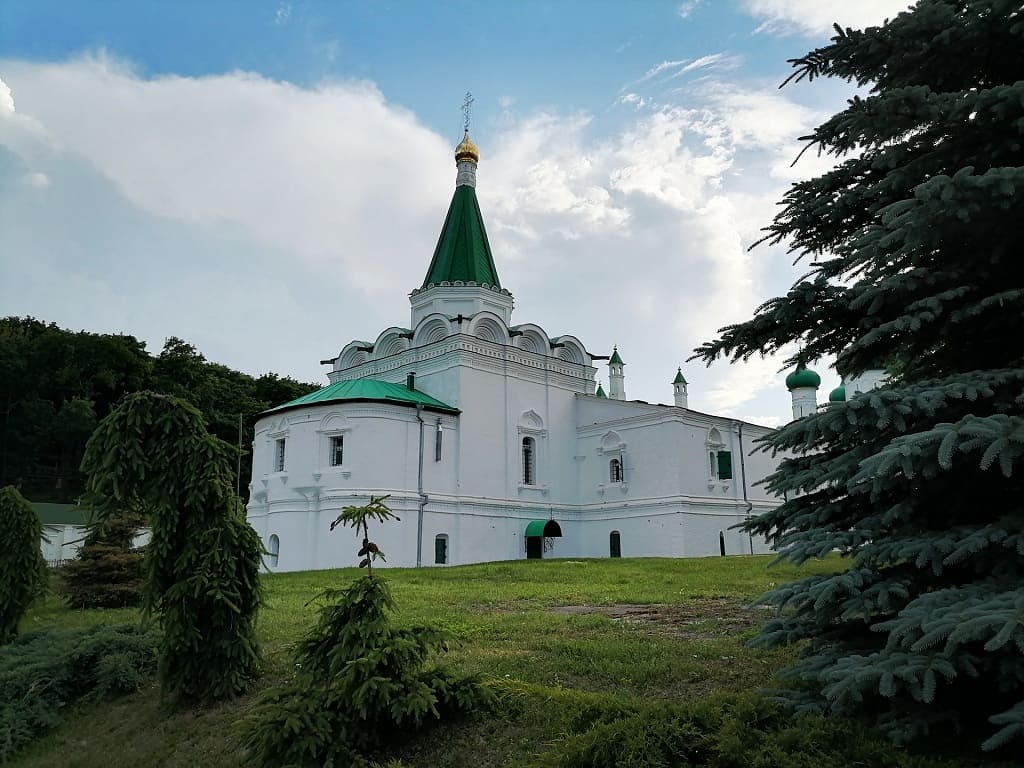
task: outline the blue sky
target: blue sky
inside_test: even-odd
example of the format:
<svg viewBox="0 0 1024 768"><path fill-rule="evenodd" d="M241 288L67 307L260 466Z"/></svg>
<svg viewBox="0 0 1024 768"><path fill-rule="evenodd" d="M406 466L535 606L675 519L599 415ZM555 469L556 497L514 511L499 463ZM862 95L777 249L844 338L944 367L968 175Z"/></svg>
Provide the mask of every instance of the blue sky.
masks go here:
<svg viewBox="0 0 1024 768"><path fill-rule="evenodd" d="M14 2L0 3L0 297L2 314L29 314L73 328L137 334L156 353L168 335L185 336L210 358L255 373L271 370L316 382L324 372L318 364L350 341L408 321L407 293L421 282L455 182L451 149L460 137L464 91L475 95L471 132L482 150L479 195L502 282L516 297L516 322L538 322L553 336L572 332L598 355L617 343L627 361L627 395L667 403L676 366L683 365L691 386L690 407L775 424L790 408L774 360L705 369L684 359L717 328L741 320L803 273L780 248L746 251L790 182L828 166L815 157L789 169L800 136L841 105L851 90L841 82L778 88L791 59L827 39L833 19L854 27L879 22L907 4L891 0L827 3L811 0L556 2Z"/></svg>

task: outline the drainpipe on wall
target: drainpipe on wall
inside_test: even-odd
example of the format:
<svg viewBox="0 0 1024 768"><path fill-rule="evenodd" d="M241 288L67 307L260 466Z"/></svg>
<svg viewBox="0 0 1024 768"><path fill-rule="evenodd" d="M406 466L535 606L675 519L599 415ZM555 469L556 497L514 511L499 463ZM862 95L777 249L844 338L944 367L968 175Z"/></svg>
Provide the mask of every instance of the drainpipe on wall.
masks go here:
<svg viewBox="0 0 1024 768"><path fill-rule="evenodd" d="M424 491L423 475L424 469L424 432L425 422L422 416L423 404L416 404L416 417L419 423L418 472L417 490L419 494L417 528L417 541L416 568L422 567L422 547L423 531L424 511L428 498Z"/></svg>
<svg viewBox="0 0 1024 768"><path fill-rule="evenodd" d="M752 509L752 504L748 498L748 494L747 481L745 469L745 452L743 444L743 423L738 421L738 436L740 459L740 467L742 478L742 483L743 499L746 506L746 520L749 522ZM752 535L748 532L750 555L754 554Z"/></svg>

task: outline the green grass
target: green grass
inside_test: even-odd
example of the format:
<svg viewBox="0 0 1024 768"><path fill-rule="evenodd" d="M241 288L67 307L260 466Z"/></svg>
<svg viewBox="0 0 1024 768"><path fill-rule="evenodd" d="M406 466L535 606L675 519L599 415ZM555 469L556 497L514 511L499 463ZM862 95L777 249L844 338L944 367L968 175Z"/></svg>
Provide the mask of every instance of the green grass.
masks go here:
<svg viewBox="0 0 1024 768"><path fill-rule="evenodd" d="M745 646L763 615L744 606L775 583L840 568L839 560L816 561L799 570L785 564L768 569L768 556L688 560L653 559L521 561L437 569L390 569L385 572L398 604L397 623L426 623L444 628L457 636L445 663L459 671L477 673L500 686L504 707L498 716L432 731L396 752L407 766L517 766L526 762L565 732L570 715L593 697L633 701L658 699L689 700L716 692L748 692L769 683L774 672L791 658L791 651L756 651ZM239 767L247 764L232 733L232 724L245 713L250 697L200 711L168 712L154 686L129 697L69 714L67 723L10 765L78 768ZM320 590L348 583L356 574L355 569L267 576L266 603L258 624L266 660L260 689L289 674L291 646L313 624ZM44 626L80 626L134 621L140 616L136 610L69 610L52 596L26 616L21 631ZM552 610L572 606L613 606L665 606L655 618L618 609L619 619L602 612Z"/></svg>

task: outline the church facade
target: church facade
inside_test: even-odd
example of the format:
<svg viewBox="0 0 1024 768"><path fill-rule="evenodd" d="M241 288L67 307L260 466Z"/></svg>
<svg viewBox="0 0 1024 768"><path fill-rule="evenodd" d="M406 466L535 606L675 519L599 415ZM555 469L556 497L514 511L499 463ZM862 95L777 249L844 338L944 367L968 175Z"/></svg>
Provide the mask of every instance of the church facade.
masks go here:
<svg viewBox="0 0 1024 768"><path fill-rule="evenodd" d="M389 327L373 341L351 341L332 360L327 387L263 413L256 425L248 518L268 549L267 566L274 571L299 571L357 565L355 538L348 530L328 531L341 509L384 494L401 521L377 526L371 533L392 566L435 566L540 557L683 557L764 553L770 546L731 527L780 503L756 483L772 472L778 460L752 448L770 428L688 409L686 379L676 371L672 406L626 399L625 363L617 349L606 355L594 354L573 334L552 335L536 324L513 322L513 296L499 281L475 191L479 153L467 134L456 150L456 189L426 277L412 293L409 325ZM817 384L802 375L792 388L796 418L798 400L816 399ZM598 367L607 366L608 392L596 384Z"/></svg>

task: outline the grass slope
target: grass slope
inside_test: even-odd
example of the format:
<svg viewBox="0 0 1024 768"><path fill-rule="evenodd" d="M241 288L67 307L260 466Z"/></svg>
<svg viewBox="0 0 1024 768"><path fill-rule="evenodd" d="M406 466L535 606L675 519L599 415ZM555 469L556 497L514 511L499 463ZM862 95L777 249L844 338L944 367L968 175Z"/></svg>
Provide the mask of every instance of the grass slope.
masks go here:
<svg viewBox="0 0 1024 768"><path fill-rule="evenodd" d="M755 651L745 646L762 616L745 605L775 582L840 567L838 560L810 563L799 571L785 564L769 569L767 556L684 560L655 559L522 561L436 569L390 569L386 571L398 604L398 623L427 623L447 629L459 638L444 663L461 671L480 673L497 684L504 703L502 716L437 730L395 751L407 766L522 766L564 733L572 714L591 702L613 697L621 700L690 699L711 693L753 690L769 683L773 672L789 660L790 653ZM248 764L232 733L232 724L246 711L248 697L202 711L167 712L154 687L133 696L73 714L64 726L10 765L19 767L114 768L240 767ZM289 647L313 624L318 591L349 582L355 570L267 576L267 601L258 626L267 657L261 688L289 674ZM133 610L70 611L53 598L27 615L21 631L41 626L74 626L131 621L139 615Z"/></svg>

